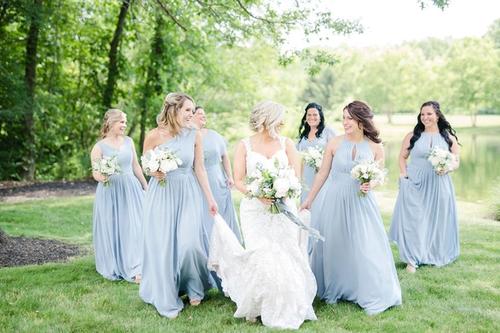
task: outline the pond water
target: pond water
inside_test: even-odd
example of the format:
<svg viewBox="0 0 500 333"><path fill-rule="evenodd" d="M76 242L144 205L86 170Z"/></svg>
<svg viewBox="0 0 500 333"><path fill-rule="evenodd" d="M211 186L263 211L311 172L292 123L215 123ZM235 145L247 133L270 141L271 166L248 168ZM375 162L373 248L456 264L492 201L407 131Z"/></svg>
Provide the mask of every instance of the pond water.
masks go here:
<svg viewBox="0 0 500 333"><path fill-rule="evenodd" d="M500 136L490 135L473 134L471 135L458 136L461 144L460 165L459 169L452 174L452 177L457 197L468 201L481 202L487 202L495 193L500 196L500 189L495 192L494 184L500 182ZM401 142L399 141L389 141L385 143L386 165L389 171L387 184L383 186L392 190L397 190L398 186L397 184L399 175L398 158Z"/></svg>

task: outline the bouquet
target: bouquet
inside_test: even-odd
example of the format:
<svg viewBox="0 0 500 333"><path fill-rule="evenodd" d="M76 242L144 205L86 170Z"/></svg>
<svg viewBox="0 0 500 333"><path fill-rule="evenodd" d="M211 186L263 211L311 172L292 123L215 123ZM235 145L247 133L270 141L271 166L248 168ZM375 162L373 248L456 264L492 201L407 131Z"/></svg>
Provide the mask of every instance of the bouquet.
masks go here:
<svg viewBox="0 0 500 333"><path fill-rule="evenodd" d="M121 170L116 156L106 157L104 156L92 162L92 170L101 173L105 178L103 185L108 187L110 183L109 178L112 175L120 173Z"/></svg>
<svg viewBox="0 0 500 333"><path fill-rule="evenodd" d="M320 146L316 146L314 147L309 147L302 153L304 160L306 164L307 165L315 169L316 173L318 171L321 166L323 157L323 150Z"/></svg>
<svg viewBox="0 0 500 333"><path fill-rule="evenodd" d="M159 171L165 173L165 174L176 169L181 165L182 165L182 161L175 153L168 149L162 148L156 148L152 150L149 150L146 154L141 157L141 162L145 172L149 175L154 172ZM167 180L163 179L159 181L160 186L165 186Z"/></svg>
<svg viewBox="0 0 500 333"><path fill-rule="evenodd" d="M430 152L427 158L433 167L435 172L439 175L443 175L454 170L458 168L458 158L453 154L447 150L442 149L438 147L434 147Z"/></svg>
<svg viewBox="0 0 500 333"><path fill-rule="evenodd" d="M271 199L275 201L270 208L271 213L276 214L280 212L276 204L277 200L283 200L286 198L293 198L299 196L301 191L301 185L299 180L296 176L294 170L288 166L280 166L278 159L273 162L265 165L261 163L257 164L256 169L246 180L249 197Z"/></svg>
<svg viewBox="0 0 500 333"><path fill-rule="evenodd" d="M351 178L358 180L361 184L368 183L374 181L380 184L384 183L387 170L385 169L381 169L378 163L379 162L367 160L366 161L362 161L357 164L352 168L351 173ZM360 196L366 196L366 193L361 191L357 194Z"/></svg>
<svg viewBox="0 0 500 333"><path fill-rule="evenodd" d="M263 164L257 164L256 169L251 175L246 178L246 182L249 196L253 198L265 198L274 200L270 208L270 213L275 214L282 213L292 222L309 233L309 235L317 239L324 240L317 230L303 223L288 206L285 201L286 198L294 198L299 196L301 192L301 185L299 180L296 176L294 170L288 166L281 166L277 159L273 159L269 163Z"/></svg>

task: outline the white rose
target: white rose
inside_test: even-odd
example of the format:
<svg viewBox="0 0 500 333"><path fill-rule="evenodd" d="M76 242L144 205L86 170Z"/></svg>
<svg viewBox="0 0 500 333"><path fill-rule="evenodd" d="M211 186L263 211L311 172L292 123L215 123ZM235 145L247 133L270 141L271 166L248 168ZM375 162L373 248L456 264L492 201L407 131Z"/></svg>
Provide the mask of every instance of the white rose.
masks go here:
<svg viewBox="0 0 500 333"><path fill-rule="evenodd" d="M321 167L322 163L322 159L317 159L315 162L315 164L316 168L320 169L319 168Z"/></svg>
<svg viewBox="0 0 500 333"><path fill-rule="evenodd" d="M300 192L302 187L298 178L295 177L291 179L290 184L290 188L295 192L301 193Z"/></svg>
<svg viewBox="0 0 500 333"><path fill-rule="evenodd" d="M145 154L147 155L141 157L141 161L144 169L148 172L154 172L158 170L159 166L159 160L157 159L155 154Z"/></svg>
<svg viewBox="0 0 500 333"><path fill-rule="evenodd" d="M176 169L178 168L176 161L171 159L165 159L160 161L160 169L161 171L166 173Z"/></svg>
<svg viewBox="0 0 500 333"><path fill-rule="evenodd" d="M258 181L254 181L247 185L247 189L250 193L252 195L257 196L259 192L259 183Z"/></svg>
<svg viewBox="0 0 500 333"><path fill-rule="evenodd" d="M429 158L430 163L434 166L437 166L440 162L440 158L437 156L431 155Z"/></svg>
<svg viewBox="0 0 500 333"><path fill-rule="evenodd" d="M447 158L447 157L449 153L448 151L441 149L436 149L436 155L441 158L443 159Z"/></svg>
<svg viewBox="0 0 500 333"><path fill-rule="evenodd" d="M275 197L280 198L285 197L290 188L290 181L286 178L277 178L273 183L273 187L276 191Z"/></svg>

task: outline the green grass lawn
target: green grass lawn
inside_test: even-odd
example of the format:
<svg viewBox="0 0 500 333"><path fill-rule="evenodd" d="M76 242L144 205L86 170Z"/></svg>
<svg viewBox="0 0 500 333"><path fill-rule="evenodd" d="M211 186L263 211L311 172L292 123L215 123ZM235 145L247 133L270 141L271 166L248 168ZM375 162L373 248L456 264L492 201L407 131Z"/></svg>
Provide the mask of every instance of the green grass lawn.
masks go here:
<svg viewBox="0 0 500 333"><path fill-rule="evenodd" d="M258 324L253 324L231 317L236 308L232 302L214 290L210 291L205 301L197 308L187 307L176 320L170 320L159 316L153 307L142 302L138 296L138 286L130 283L107 281L95 272L93 255L89 254L67 262L12 268L0 268L0 332L83 332L91 331L108 332L223 332L250 332L273 331ZM369 317L356 305L344 302L334 305L316 301L314 305L319 321L304 323L300 330L306 332L428 332L500 332L500 236L500 223L483 219L482 223L469 223L469 219L461 218L461 256L457 262L442 268L422 267L414 276L405 272L403 263L396 261L403 294L403 305L389 310L377 316ZM0 209L0 225L8 234L52 238L91 247L91 233L92 197L77 197L9 204L1 204ZM383 214L386 225L390 219L389 214ZM395 258L399 258L395 249Z"/></svg>

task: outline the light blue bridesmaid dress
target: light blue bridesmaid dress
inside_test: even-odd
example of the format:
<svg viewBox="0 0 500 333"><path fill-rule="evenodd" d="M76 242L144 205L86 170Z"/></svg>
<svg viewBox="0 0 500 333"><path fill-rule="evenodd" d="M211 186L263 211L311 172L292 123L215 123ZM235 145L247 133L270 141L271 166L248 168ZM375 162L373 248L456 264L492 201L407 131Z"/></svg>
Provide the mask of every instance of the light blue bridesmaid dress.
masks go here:
<svg viewBox="0 0 500 333"><path fill-rule="evenodd" d="M236 213L232 201L231 190L227 184L227 177L222 165L222 157L227 154L226 147L226 143L223 137L213 130L207 130L206 134L203 138L204 160L205 165L211 190L218 207L218 211L241 243L241 237ZM209 214L206 199L204 197L204 216L203 223L205 232L207 236L206 248L208 249L211 232L214 221L213 217Z"/></svg>
<svg viewBox="0 0 500 333"><path fill-rule="evenodd" d="M210 276L207 266L207 256L204 247L204 235L202 223L202 193L193 170L195 137L197 132L192 129L183 129L180 134L159 146L174 152L183 162L179 168L167 173L165 186L160 185L156 178L152 177L149 182L149 187L146 196L144 211L144 250L142 276L140 288L140 296L144 301L153 305L162 316L174 317L183 309L183 303L179 296L185 294L192 300L201 300L204 296L205 290L210 288L209 280Z"/></svg>
<svg viewBox="0 0 500 333"><path fill-rule="evenodd" d="M330 128L326 127L324 129L319 137L315 137L314 139L310 141L305 137L300 139L296 146L298 151L302 152L310 147L314 147L318 146L324 150L329 140L335 136L335 132ZM315 168L304 164L302 175L302 182L304 186L302 190L301 197L301 203L305 200L312 186L316 172Z"/></svg>
<svg viewBox="0 0 500 333"><path fill-rule="evenodd" d="M103 277L111 280L124 279L128 281L133 281L134 277L141 273L142 225L144 192L139 181L133 173L133 140L126 136L123 143L119 149L110 146L101 140L96 144L100 147L103 157L109 157L116 156L121 169L120 174L110 176L108 187L99 182L97 187L93 211L93 241L95 253L96 269Z"/></svg>
<svg viewBox="0 0 500 333"><path fill-rule="evenodd" d="M319 297L329 303L336 303L339 299L355 302L370 315L382 312L392 306L401 305L401 291L392 254L378 206L371 191L364 197L358 196L360 183L352 178L350 172L358 160L374 160L374 155L366 139L359 143L354 143L344 139L337 150L332 162L331 172L311 208L313 223L325 238L325 242L315 242L311 257L311 265L317 281Z"/></svg>
<svg viewBox="0 0 500 333"><path fill-rule="evenodd" d="M398 246L401 260L416 267L423 264L442 266L453 262L459 255L459 240L458 223L454 187L450 175L439 176L435 172L427 157L433 146L448 150L448 145L442 136L438 133L429 133L423 132L410 152L410 159L407 169L407 178L400 178L400 188L393 215L389 236Z"/></svg>

